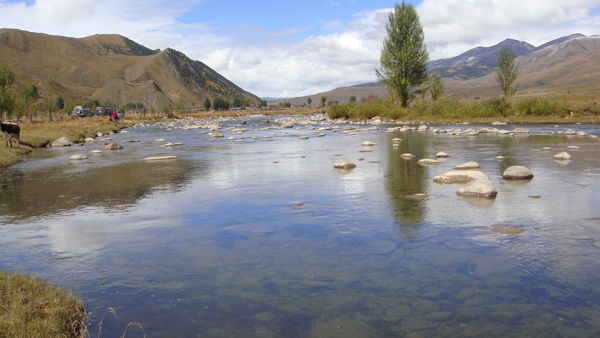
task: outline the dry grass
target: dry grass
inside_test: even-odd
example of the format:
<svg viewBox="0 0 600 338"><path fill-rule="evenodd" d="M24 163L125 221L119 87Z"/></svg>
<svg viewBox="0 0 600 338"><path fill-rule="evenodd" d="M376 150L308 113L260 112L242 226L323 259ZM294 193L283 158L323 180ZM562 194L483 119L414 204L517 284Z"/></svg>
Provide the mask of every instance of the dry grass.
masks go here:
<svg viewBox="0 0 600 338"><path fill-rule="evenodd" d="M0 335L7 337L86 337L86 328L84 322L86 315L82 302L63 288L51 285L39 278L16 273L7 273L0 270Z"/></svg>

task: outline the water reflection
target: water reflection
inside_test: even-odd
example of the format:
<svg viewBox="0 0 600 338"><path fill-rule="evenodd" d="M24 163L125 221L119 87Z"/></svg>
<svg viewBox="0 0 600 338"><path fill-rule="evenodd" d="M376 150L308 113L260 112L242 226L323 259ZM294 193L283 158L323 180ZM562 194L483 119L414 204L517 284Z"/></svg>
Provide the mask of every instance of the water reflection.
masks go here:
<svg viewBox="0 0 600 338"><path fill-rule="evenodd" d="M158 189L168 192L179 191L188 184L191 178L206 173L208 164L202 163L194 163L184 160L164 162L155 162L151 163L139 161L112 166L92 167L84 171L70 171L55 167L31 171L21 171L17 169L9 175L3 175L1 179L0 200L0 215L8 221L24 220L28 218L45 216L87 206L99 206L111 210L123 210Z"/></svg>

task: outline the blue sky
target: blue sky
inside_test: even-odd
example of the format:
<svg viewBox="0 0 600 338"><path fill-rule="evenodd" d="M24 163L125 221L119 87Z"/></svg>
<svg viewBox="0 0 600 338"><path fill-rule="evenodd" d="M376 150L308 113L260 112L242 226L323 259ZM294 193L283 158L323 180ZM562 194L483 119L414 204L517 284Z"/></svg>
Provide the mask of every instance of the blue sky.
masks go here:
<svg viewBox="0 0 600 338"><path fill-rule="evenodd" d="M396 2L379 0L315 0L293 1L190 0L30 0L0 0L0 28L14 28L35 32L73 37L83 37L96 34L120 34L152 49L172 48L206 64L244 89L262 97L292 97L316 94L338 87L375 81L375 68L379 67L379 57L388 14ZM525 41L537 46L554 39L575 33L590 35L600 35L600 0L410 0L415 7L425 31L425 40L431 60L455 56L477 46L491 46L507 38Z"/></svg>

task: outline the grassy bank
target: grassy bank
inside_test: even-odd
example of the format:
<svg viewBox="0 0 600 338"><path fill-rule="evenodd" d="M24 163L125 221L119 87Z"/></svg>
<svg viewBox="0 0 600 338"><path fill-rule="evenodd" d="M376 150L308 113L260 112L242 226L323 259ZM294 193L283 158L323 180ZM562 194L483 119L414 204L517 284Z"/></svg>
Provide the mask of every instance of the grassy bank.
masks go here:
<svg viewBox="0 0 600 338"><path fill-rule="evenodd" d="M366 120L377 116L387 119L406 121L423 121L427 123L445 123L456 122L489 123L499 120L512 123L599 123L600 107L593 101L589 101L573 103L545 98L526 98L512 101L496 98L485 100L465 101L446 98L436 101L419 101L407 108L402 108L391 101L378 99L370 102L335 104L328 108L328 113L331 118L337 118Z"/></svg>
<svg viewBox="0 0 600 338"><path fill-rule="evenodd" d="M84 322L86 315L81 301L62 288L51 285L39 278L15 273L7 273L0 270L0 336L7 337L83 337L87 334Z"/></svg>

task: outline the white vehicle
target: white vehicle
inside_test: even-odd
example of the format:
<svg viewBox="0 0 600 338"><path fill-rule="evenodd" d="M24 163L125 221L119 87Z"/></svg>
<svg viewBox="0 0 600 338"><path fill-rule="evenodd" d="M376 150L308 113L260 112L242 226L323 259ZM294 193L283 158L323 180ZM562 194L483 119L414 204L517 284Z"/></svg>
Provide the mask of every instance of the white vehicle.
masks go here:
<svg viewBox="0 0 600 338"><path fill-rule="evenodd" d="M76 106L73 108L72 115L73 116L85 117L89 117L93 116L93 112L86 106Z"/></svg>

